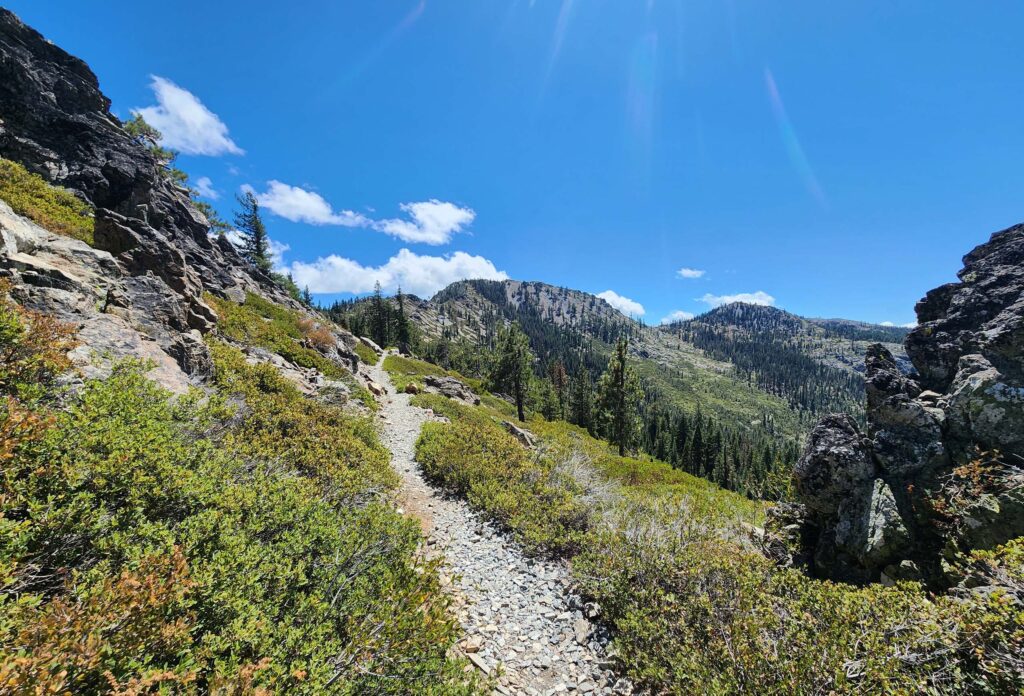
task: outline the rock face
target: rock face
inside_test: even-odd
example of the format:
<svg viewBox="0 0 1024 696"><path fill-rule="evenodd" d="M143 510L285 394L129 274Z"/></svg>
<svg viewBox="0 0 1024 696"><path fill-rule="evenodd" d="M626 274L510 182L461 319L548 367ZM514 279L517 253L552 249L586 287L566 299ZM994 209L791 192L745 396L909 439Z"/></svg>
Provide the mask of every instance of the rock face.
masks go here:
<svg viewBox="0 0 1024 696"><path fill-rule="evenodd" d="M475 405L480 404L480 398L464 383L452 377L430 375L425 377L424 382L426 389L429 391L440 394L448 398L460 400Z"/></svg>
<svg viewBox="0 0 1024 696"><path fill-rule="evenodd" d="M1024 319L1024 224L997 233L965 257L959 281L930 291L917 305L919 326L907 336L906 347L917 375L906 377L889 351L877 344L866 355L867 431L862 433L854 420L845 416L827 416L815 427L795 471L796 489L807 514L802 536L808 543L814 572L824 577L857 582L921 577L939 586L953 581L944 575L943 559L958 551L992 546L1024 534Z"/></svg>
<svg viewBox="0 0 1024 696"><path fill-rule="evenodd" d="M52 183L70 189L95 207L95 248L33 233L17 237L9 208L3 214L6 233L0 261L0 272L12 279L16 298L26 304L81 325L80 339L98 352L108 348L111 341L99 339L129 330L154 343L150 348L170 358L192 381L201 381L212 367L200 335L213 329L217 318L202 296L207 291L239 301L249 291L297 307L266 275L244 262L227 239L210 237L208 220L193 206L187 192L172 182L145 146L127 134L109 110L110 102L99 90L98 80L85 63L50 43L8 11L0 8L0 157L15 160Z"/></svg>

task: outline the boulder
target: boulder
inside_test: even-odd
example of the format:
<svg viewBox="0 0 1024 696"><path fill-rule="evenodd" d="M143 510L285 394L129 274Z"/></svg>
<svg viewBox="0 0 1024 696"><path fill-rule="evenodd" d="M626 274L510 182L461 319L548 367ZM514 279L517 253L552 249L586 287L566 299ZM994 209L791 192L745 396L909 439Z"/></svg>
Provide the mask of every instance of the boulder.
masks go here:
<svg viewBox="0 0 1024 696"><path fill-rule="evenodd" d="M383 355L384 350L373 341L366 337L360 335L359 340L363 345L368 347L374 351L378 356Z"/></svg>
<svg viewBox="0 0 1024 696"><path fill-rule="evenodd" d="M932 290L917 304L918 326L906 338L906 347L915 371L905 376L887 349L873 345L866 354L867 437L861 436L852 418L828 415L814 428L795 471L797 493L808 512L808 526L818 533L802 536L805 548L813 551L814 572L822 576L855 581L921 579L940 588L950 583L950 552L989 548L1024 534L1024 476L1019 472L1024 459L1024 224L1000 232L965 256L958 281Z"/></svg>
<svg viewBox="0 0 1024 696"><path fill-rule="evenodd" d="M861 491L876 477L876 467L869 452L869 442L862 434L853 418L845 414L828 416L818 423L810 434L806 448L794 471L796 487L802 502L812 511L825 516L836 512L842 502L852 495Z"/></svg>
<svg viewBox="0 0 1024 696"><path fill-rule="evenodd" d="M452 399L460 400L473 405L479 405L480 399L466 384L455 378L447 376L428 375L424 379L424 383L427 391L437 393Z"/></svg>
<svg viewBox="0 0 1024 696"><path fill-rule="evenodd" d="M503 425L508 433L514 437L525 447L529 449L534 449L538 442L536 435L527 430L522 428L515 424L509 421L504 421Z"/></svg>
<svg viewBox="0 0 1024 696"><path fill-rule="evenodd" d="M1004 454L1024 459L1024 385L1012 383L982 355L972 354L960 357L958 369L951 386L946 411L949 434L962 447L976 447L982 450L997 450Z"/></svg>

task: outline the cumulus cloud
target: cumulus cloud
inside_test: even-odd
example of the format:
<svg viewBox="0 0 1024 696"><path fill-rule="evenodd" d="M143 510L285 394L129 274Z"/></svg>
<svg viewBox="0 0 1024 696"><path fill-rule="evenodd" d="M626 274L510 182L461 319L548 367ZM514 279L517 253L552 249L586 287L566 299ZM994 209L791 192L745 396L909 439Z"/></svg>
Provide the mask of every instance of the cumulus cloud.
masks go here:
<svg viewBox="0 0 1024 696"><path fill-rule="evenodd" d="M405 291L423 297L429 297L455 281L469 279L507 280L507 274L497 269L489 259L459 251L445 256L418 255L403 248L380 267L365 266L354 260L334 255L322 257L311 263L294 261L288 269L300 287L308 286L313 293L349 293L360 294L372 291L377 281L386 292L394 292L399 286Z"/></svg>
<svg viewBox="0 0 1024 696"><path fill-rule="evenodd" d="M374 229L407 242L437 245L448 243L453 235L462 231L476 218L476 213L471 209L435 199L427 201L401 204L400 208L409 217L376 220L349 210L335 211L329 203L318 193L271 179L265 192L259 194L250 186L242 187L254 194L261 205L273 213L288 220L316 225L333 225Z"/></svg>
<svg viewBox="0 0 1024 696"><path fill-rule="evenodd" d="M437 245L449 242L453 234L460 232L474 220L476 215L472 209L464 208L448 202L431 199L431 201L401 204L401 210L409 215L410 220L394 219L382 220L373 225L376 229L407 242Z"/></svg>
<svg viewBox="0 0 1024 696"><path fill-rule="evenodd" d="M715 295L707 293L698 300L705 303L713 308L732 303L740 302L750 304L769 306L774 306L776 301L774 297L763 291L757 291L753 293L740 293L732 295Z"/></svg>
<svg viewBox="0 0 1024 696"><path fill-rule="evenodd" d="M360 214L348 210L334 211L328 202L319 194L275 180L270 180L266 191L262 193L255 192L252 188L244 185L243 189L252 192L259 204L279 216L294 222L301 222L316 225L337 225L349 227L364 227L372 225L372 221Z"/></svg>
<svg viewBox="0 0 1024 696"><path fill-rule="evenodd" d="M685 267L678 269L676 275L681 278L688 279L697 279L703 277L707 271Z"/></svg>
<svg viewBox="0 0 1024 696"><path fill-rule="evenodd" d="M245 154L229 136L227 126L192 93L163 77L153 76L151 86L159 104L133 110L161 133L161 144L185 154L215 156L226 154Z"/></svg>
<svg viewBox="0 0 1024 696"><path fill-rule="evenodd" d="M907 328L911 329L917 327L917 322L911 322L907 323L899 324L889 321L884 321L879 325L886 327L896 327Z"/></svg>
<svg viewBox="0 0 1024 696"><path fill-rule="evenodd" d="M695 315L693 313L681 310L677 310L672 312L661 320L659 324L664 325L693 319Z"/></svg>
<svg viewBox="0 0 1024 696"><path fill-rule="evenodd" d="M220 196L219 192L214 188L210 178L204 176L196 180L195 187L200 196L212 200L217 200Z"/></svg>
<svg viewBox="0 0 1024 696"><path fill-rule="evenodd" d="M644 307L639 303L626 297L622 296L611 290L607 290L597 294L597 297L604 299L611 306L622 313L628 316L642 316L646 313Z"/></svg>

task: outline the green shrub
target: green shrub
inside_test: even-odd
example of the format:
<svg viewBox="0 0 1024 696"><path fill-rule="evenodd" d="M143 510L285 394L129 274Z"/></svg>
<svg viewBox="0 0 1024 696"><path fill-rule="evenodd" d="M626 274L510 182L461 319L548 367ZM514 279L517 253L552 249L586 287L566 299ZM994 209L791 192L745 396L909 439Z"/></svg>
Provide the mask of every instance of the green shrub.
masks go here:
<svg viewBox="0 0 1024 696"><path fill-rule="evenodd" d="M92 245L94 224L91 208L67 190L51 185L38 175L28 172L21 164L0 158L0 197L18 214L29 218L41 226L53 232L75 238Z"/></svg>
<svg viewBox="0 0 1024 696"><path fill-rule="evenodd" d="M144 377L147 364L120 363L107 380L88 380L79 395L60 413L19 401L16 420L9 396L0 431L6 434L0 492L0 693L217 693L468 694L477 691L472 679L446 654L459 633L437 579L436 564L418 556L419 526L395 513L388 496L396 478L369 422L307 399L266 365L249 366L235 348L213 345L218 392L174 399Z"/></svg>
<svg viewBox="0 0 1024 696"><path fill-rule="evenodd" d="M628 675L665 693L749 694L918 693L925 691L954 692L961 682L957 662L949 653L956 633L918 586L856 588L813 580L796 571L775 569L767 560L701 529L699 522L660 517L645 508L628 517L622 529L594 535L574 562L574 572L586 595L600 602L604 617L613 627L616 647Z"/></svg>
<svg viewBox="0 0 1024 696"><path fill-rule="evenodd" d="M417 444L416 457L428 477L438 481L450 490L465 497L470 504L513 532L528 552L570 553L576 549L590 523L589 512L580 499L574 482L558 475L550 461L532 455L500 427L491 422L473 420L449 423L426 423Z"/></svg>
<svg viewBox="0 0 1024 696"><path fill-rule="evenodd" d="M438 366L422 361L397 355L388 355L384 361L383 366L389 375L396 388L400 391L404 390L408 384L413 383L422 388L423 384L423 378L427 376L444 376L449 372Z"/></svg>
<svg viewBox="0 0 1024 696"><path fill-rule="evenodd" d="M301 344L303 340L312 345L328 340L329 333L299 312L283 307L252 293L247 293L245 304L240 305L211 295L204 297L218 314L218 328L224 336L240 342L265 348L302 367L315 368L329 377L338 378L350 373L340 365L316 350Z"/></svg>
<svg viewBox="0 0 1024 696"><path fill-rule="evenodd" d="M379 357L375 351L365 344L360 341L355 345L355 351L362 362L368 365L374 365L378 362Z"/></svg>

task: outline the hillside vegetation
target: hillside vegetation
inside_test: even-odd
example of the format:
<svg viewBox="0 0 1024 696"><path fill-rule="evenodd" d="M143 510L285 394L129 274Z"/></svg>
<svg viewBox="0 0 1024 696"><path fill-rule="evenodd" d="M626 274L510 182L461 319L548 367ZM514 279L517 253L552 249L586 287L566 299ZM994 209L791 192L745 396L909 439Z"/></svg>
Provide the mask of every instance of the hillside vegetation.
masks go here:
<svg viewBox="0 0 1024 696"><path fill-rule="evenodd" d="M248 365L238 350L214 341L215 392L175 400L143 376L146 365L125 361L108 378L90 380L76 393L62 393L56 378L68 365L64 354L73 338L67 329L4 298L0 303L0 341L5 358L0 384L4 396L0 451L4 464L0 490L0 691L6 693L246 693L290 691L298 693L473 693L462 668L445 656L457 633L432 565L418 557L419 527L397 514L387 498L396 477L369 421L304 397L270 365Z"/></svg>
<svg viewBox="0 0 1024 696"><path fill-rule="evenodd" d="M509 530L529 551L571 557L574 578L586 596L598 602L612 631L622 668L630 677L660 693L758 693L787 694L848 693L1010 693L1024 686L1018 653L1024 646L1021 610L1010 593L931 597L914 583L860 588L812 579L794 569L777 567L746 541L748 528L763 521L763 506L651 459L619 457L580 428L535 417L527 424L542 443L536 451L527 450L501 426L511 416L507 408L466 406L429 393L413 399L452 421L426 425L417 446L417 458L427 475ZM970 561L976 572L1020 578L1023 546L1017 541L992 553L977 553Z"/></svg>
<svg viewBox="0 0 1024 696"><path fill-rule="evenodd" d="M66 190L49 185L42 177L29 172L20 163L0 158L0 196L17 214L25 216L51 231L78 239L92 245L94 223L90 207Z"/></svg>

